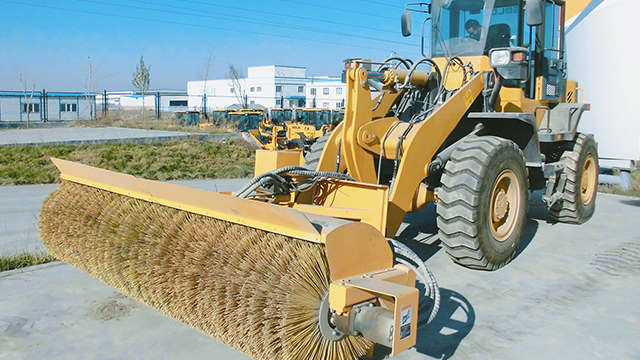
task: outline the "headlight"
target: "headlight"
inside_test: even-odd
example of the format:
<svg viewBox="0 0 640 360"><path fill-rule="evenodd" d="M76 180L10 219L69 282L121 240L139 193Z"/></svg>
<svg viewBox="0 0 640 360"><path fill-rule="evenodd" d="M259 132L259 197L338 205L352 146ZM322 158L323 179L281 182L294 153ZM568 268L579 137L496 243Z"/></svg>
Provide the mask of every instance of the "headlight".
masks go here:
<svg viewBox="0 0 640 360"><path fill-rule="evenodd" d="M496 51L492 51L490 57L490 66L494 68L500 66L504 66L509 64L510 60L510 51L508 50L498 50Z"/></svg>

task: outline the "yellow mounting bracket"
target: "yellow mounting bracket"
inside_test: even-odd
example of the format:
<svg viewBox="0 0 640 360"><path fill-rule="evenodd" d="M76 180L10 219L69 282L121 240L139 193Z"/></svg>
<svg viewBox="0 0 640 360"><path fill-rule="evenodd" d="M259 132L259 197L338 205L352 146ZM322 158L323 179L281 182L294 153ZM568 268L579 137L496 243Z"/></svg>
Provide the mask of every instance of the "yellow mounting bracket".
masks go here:
<svg viewBox="0 0 640 360"><path fill-rule="evenodd" d="M379 301L381 307L393 311L393 325L391 331L390 343L392 351L391 357L415 345L417 337L417 325L419 302L419 291L415 287L415 273L407 267L401 265L397 265L392 268L385 269L374 273L364 274L336 281L330 285L329 298L329 305L339 314L346 314L354 305L373 300Z"/></svg>

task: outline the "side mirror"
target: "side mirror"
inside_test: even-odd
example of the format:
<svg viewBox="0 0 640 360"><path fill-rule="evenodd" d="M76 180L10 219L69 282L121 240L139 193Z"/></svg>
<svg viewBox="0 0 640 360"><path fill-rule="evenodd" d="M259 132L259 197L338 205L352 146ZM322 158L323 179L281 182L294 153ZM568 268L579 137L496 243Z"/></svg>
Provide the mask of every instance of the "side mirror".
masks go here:
<svg viewBox="0 0 640 360"><path fill-rule="evenodd" d="M402 35L405 37L411 36L412 32L412 20L411 13L409 12L404 12L401 17L401 21Z"/></svg>
<svg viewBox="0 0 640 360"><path fill-rule="evenodd" d="M526 18L528 26L538 26L543 24L544 16L544 10L545 0L527 0L526 5Z"/></svg>

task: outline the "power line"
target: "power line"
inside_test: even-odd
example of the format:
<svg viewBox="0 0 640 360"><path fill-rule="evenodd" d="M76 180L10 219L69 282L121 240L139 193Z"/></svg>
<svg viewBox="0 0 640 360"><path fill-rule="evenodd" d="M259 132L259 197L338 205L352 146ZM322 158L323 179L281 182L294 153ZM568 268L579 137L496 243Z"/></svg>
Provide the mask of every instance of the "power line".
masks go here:
<svg viewBox="0 0 640 360"><path fill-rule="evenodd" d="M95 0L75 0L81 2L126 8L164 13L175 15L181 15L205 18L210 19L217 19L234 22L250 23L252 24L268 26L278 28L285 28L311 32L314 31L321 33L343 37L349 37L359 39L364 39L374 41L398 44L400 45L417 46L412 44L390 40L383 40L378 38L363 36L352 35L348 33L336 32L318 29L310 29L302 27L271 23L262 21L252 21L239 16L229 15L223 17L212 15L208 15L196 14L172 10L172 11L149 8L131 5L117 4ZM165 6L167 5L156 4L152 2L140 0L129 0L132 2ZM238 20L233 20L228 18L230 17L240 19Z"/></svg>
<svg viewBox="0 0 640 360"><path fill-rule="evenodd" d="M307 38L263 33L254 31L233 29L198 24L186 23L133 16L112 14L93 11L65 8L38 4L25 3L9 0L0 0L0 2L9 3L16 5L27 6L55 10L87 14L117 18L152 22L175 25L193 27L239 33L243 33L253 35L268 36L296 40L307 41L326 44L343 46L347 45L352 47L359 48L382 51L388 51L391 49L353 44L348 44L337 42ZM401 44L407 46L414 46L409 44Z"/></svg>
<svg viewBox="0 0 640 360"><path fill-rule="evenodd" d="M368 30L384 32L393 34L397 34L397 31L394 31L377 28L358 25L353 24L349 24L327 20L291 15L259 10L255 10L225 5L213 4L205 2L192 0L176 0L182 2L208 6L213 7L224 8L233 10L237 10L245 12L249 12L258 13L261 15L271 15L300 20L317 22L329 24L334 25L338 25Z"/></svg>
<svg viewBox="0 0 640 360"><path fill-rule="evenodd" d="M350 10L348 10L322 5L307 3L299 1L293 0L280 0L280 1L298 4L314 7L332 10L335 10L344 13L351 13L355 14L382 18L388 20L392 19L391 18L386 16L375 14L371 14L358 11Z"/></svg>

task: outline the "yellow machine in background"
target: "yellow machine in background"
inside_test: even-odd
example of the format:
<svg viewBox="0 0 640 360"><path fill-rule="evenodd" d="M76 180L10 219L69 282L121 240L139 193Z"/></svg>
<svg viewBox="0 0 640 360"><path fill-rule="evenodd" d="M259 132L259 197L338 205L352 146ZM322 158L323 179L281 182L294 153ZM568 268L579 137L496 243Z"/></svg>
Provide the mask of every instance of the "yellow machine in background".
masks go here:
<svg viewBox="0 0 640 360"><path fill-rule="evenodd" d="M577 102L577 83L564 77L563 1L527 0L526 7L523 0L451 0L409 5L403 17L403 35L410 35L411 12L424 13L432 19L432 56L413 61L395 56L378 63L362 60L351 60L346 72L347 94L344 121L312 145L305 159L300 151L256 151L256 178L233 194L217 194L146 180L56 159L63 183L43 204L40 223L42 241L51 253L137 299L224 342L257 359L357 359L370 352L375 342L391 348L392 356L415 345L418 327L429 323L437 313L439 297L437 285L421 258L393 238L406 214L436 201L440 239L453 260L467 267L492 271L506 265L516 253L526 220L527 191L546 188L544 199L554 220L582 224L594 213L598 170L597 144L592 136L576 132L580 116L590 106ZM467 33L467 20L476 19L478 27Z"/></svg>
<svg viewBox="0 0 640 360"><path fill-rule="evenodd" d="M268 150L301 149L306 153L312 144L320 137L326 134L335 128L343 118L337 110L321 109L313 109L272 109L270 118L260 123L257 129L249 130L249 133L252 137L263 149Z"/></svg>
<svg viewBox="0 0 640 360"><path fill-rule="evenodd" d="M228 119L225 126L241 132L246 132L253 129L257 129L260 123L266 119L266 111L262 109L241 109L228 113Z"/></svg>

